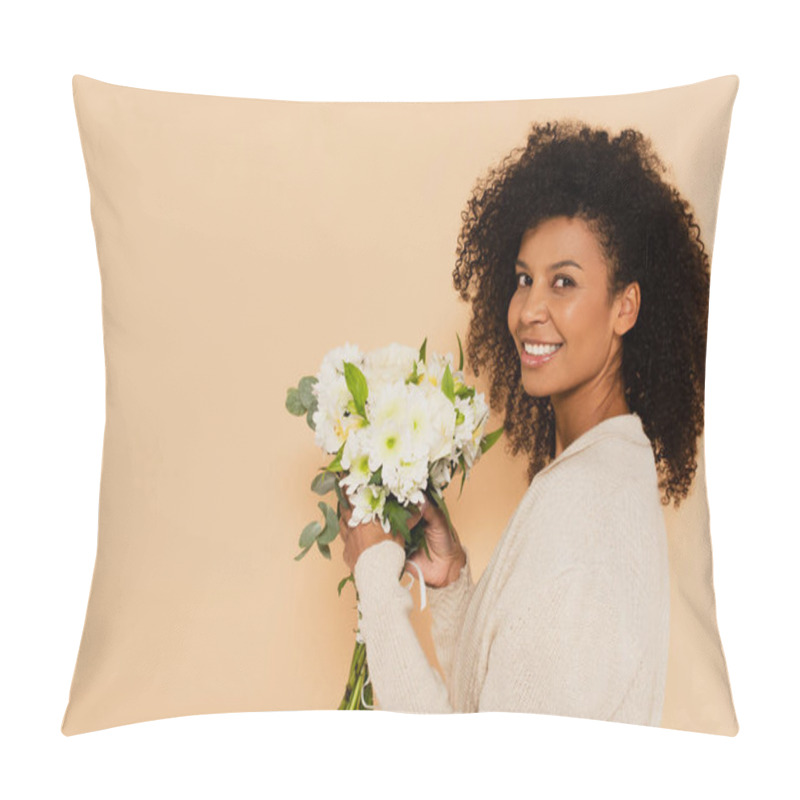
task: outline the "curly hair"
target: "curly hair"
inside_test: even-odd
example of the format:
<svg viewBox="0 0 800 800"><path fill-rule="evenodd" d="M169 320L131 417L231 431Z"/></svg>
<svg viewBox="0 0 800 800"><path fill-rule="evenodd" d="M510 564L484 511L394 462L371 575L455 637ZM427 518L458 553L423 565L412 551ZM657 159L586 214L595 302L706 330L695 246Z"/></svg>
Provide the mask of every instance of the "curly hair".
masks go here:
<svg viewBox="0 0 800 800"><path fill-rule="evenodd" d="M489 376L489 405L505 412L506 447L514 454L523 451L529 455L529 480L555 456L555 419L550 397L532 397L523 390L519 358L507 322L508 306L516 288L514 265L524 231L554 217L582 218L597 233L609 267L609 301L633 280L640 284L641 302L637 322L623 337L621 373L629 408L639 416L653 447L663 505L679 504L688 493L697 468L697 439L703 431L705 373L710 274L710 261L688 202L662 177L667 169L654 151L650 140L637 130L627 128L612 138L608 132L571 119L532 125L526 145L514 149L476 185L461 217L463 224L458 240L453 280L462 300L471 302L472 312L465 347L468 362L476 377L485 366Z"/></svg>

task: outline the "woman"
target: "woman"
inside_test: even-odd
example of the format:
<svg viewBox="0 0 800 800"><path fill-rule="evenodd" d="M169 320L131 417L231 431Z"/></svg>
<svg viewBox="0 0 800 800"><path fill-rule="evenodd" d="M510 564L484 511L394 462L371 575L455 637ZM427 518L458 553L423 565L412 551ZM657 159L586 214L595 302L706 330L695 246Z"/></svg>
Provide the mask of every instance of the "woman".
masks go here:
<svg viewBox="0 0 800 800"><path fill-rule="evenodd" d="M505 409L505 429L512 453L528 452L531 482L478 583L473 582L467 552L431 502L422 506L430 558L421 550L412 557L427 584L434 645L447 682L430 665L409 621L412 596L398 581L405 564L402 536L387 537L378 523L349 527L345 510L341 526L345 560L355 576L372 683L381 709L420 712L520 711L659 725L662 711L669 641L669 582L667 541L661 505L686 497L696 470L696 439L701 434L710 264L688 205L661 176L666 170L641 132L626 129L617 136L572 121L534 125L525 147L512 152L473 192L461 233L454 282L462 297L473 304L466 352L473 371L488 369L491 407Z"/></svg>

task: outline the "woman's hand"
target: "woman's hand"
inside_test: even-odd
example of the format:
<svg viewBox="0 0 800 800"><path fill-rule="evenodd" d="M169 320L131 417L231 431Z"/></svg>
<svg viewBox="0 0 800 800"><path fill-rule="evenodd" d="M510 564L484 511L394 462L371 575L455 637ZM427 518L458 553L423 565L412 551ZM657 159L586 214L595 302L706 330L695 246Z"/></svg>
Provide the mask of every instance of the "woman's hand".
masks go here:
<svg viewBox="0 0 800 800"><path fill-rule="evenodd" d="M450 532L445 515L426 495L418 513L412 516L407 522L409 529L418 523L422 517L425 521L425 536L430 556L430 559L422 547L408 560L418 567L426 584L432 588L441 588L456 580L466 561L466 554L462 547L456 531Z"/></svg>
<svg viewBox="0 0 800 800"><path fill-rule="evenodd" d="M375 521L363 522L353 528L348 524L352 514L352 509L346 506L342 506L339 521L339 534L344 544L343 558L352 573L359 557L363 551L372 546L388 539L392 539L405 549L405 541L400 534L393 535L385 533L380 523Z"/></svg>

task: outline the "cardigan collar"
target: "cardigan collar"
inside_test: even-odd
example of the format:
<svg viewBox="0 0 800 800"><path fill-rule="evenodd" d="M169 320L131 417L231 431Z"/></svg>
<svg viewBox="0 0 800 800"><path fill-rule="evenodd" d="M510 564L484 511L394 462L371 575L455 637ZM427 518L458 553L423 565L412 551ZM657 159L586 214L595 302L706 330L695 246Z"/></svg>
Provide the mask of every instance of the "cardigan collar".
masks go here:
<svg viewBox="0 0 800 800"><path fill-rule="evenodd" d="M585 432L576 439L555 458L535 475L534 479L597 441L609 438L622 438L637 444L652 447L650 440L644 431L642 421L636 412L613 416L602 421Z"/></svg>

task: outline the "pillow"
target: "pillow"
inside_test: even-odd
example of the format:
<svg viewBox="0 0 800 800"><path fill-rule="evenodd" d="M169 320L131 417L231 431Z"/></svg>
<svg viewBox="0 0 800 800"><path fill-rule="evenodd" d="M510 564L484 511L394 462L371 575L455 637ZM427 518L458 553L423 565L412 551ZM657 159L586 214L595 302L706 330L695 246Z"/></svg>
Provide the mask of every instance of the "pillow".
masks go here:
<svg viewBox="0 0 800 800"><path fill-rule="evenodd" d="M539 100L416 103L300 102L208 96L136 89L74 75L74 102L89 186L102 289L106 382L106 424L102 459L97 557L75 671L61 730L67 736L133 723L187 715L251 711L335 709L345 684L357 626L356 596L350 583L337 595L338 582L349 574L336 538L329 561L316 548L297 562L299 532L319 511L309 484L323 458L302 418L292 420L285 409L286 389L317 370L325 352L348 341L366 350L393 342L457 352L456 331L464 341L471 310L454 289L452 272L463 212L478 180L525 142L533 124L575 120L616 133L630 127L644 134L668 169L666 178L688 202L708 254L712 250L727 138L739 78L731 75L680 87L627 95ZM739 731L716 616L702 433L697 440L697 470L682 504L663 506L669 573L668 657L663 685L662 727L733 736ZM476 467L460 496L450 487L447 498L476 580L484 573L510 519L530 488L528 453L512 450L504 436ZM440 670L429 605L422 609L417 580L410 620L432 669ZM504 423L504 407L493 407L489 431ZM487 374L468 373L488 399ZM440 607L444 589L430 593Z"/></svg>

